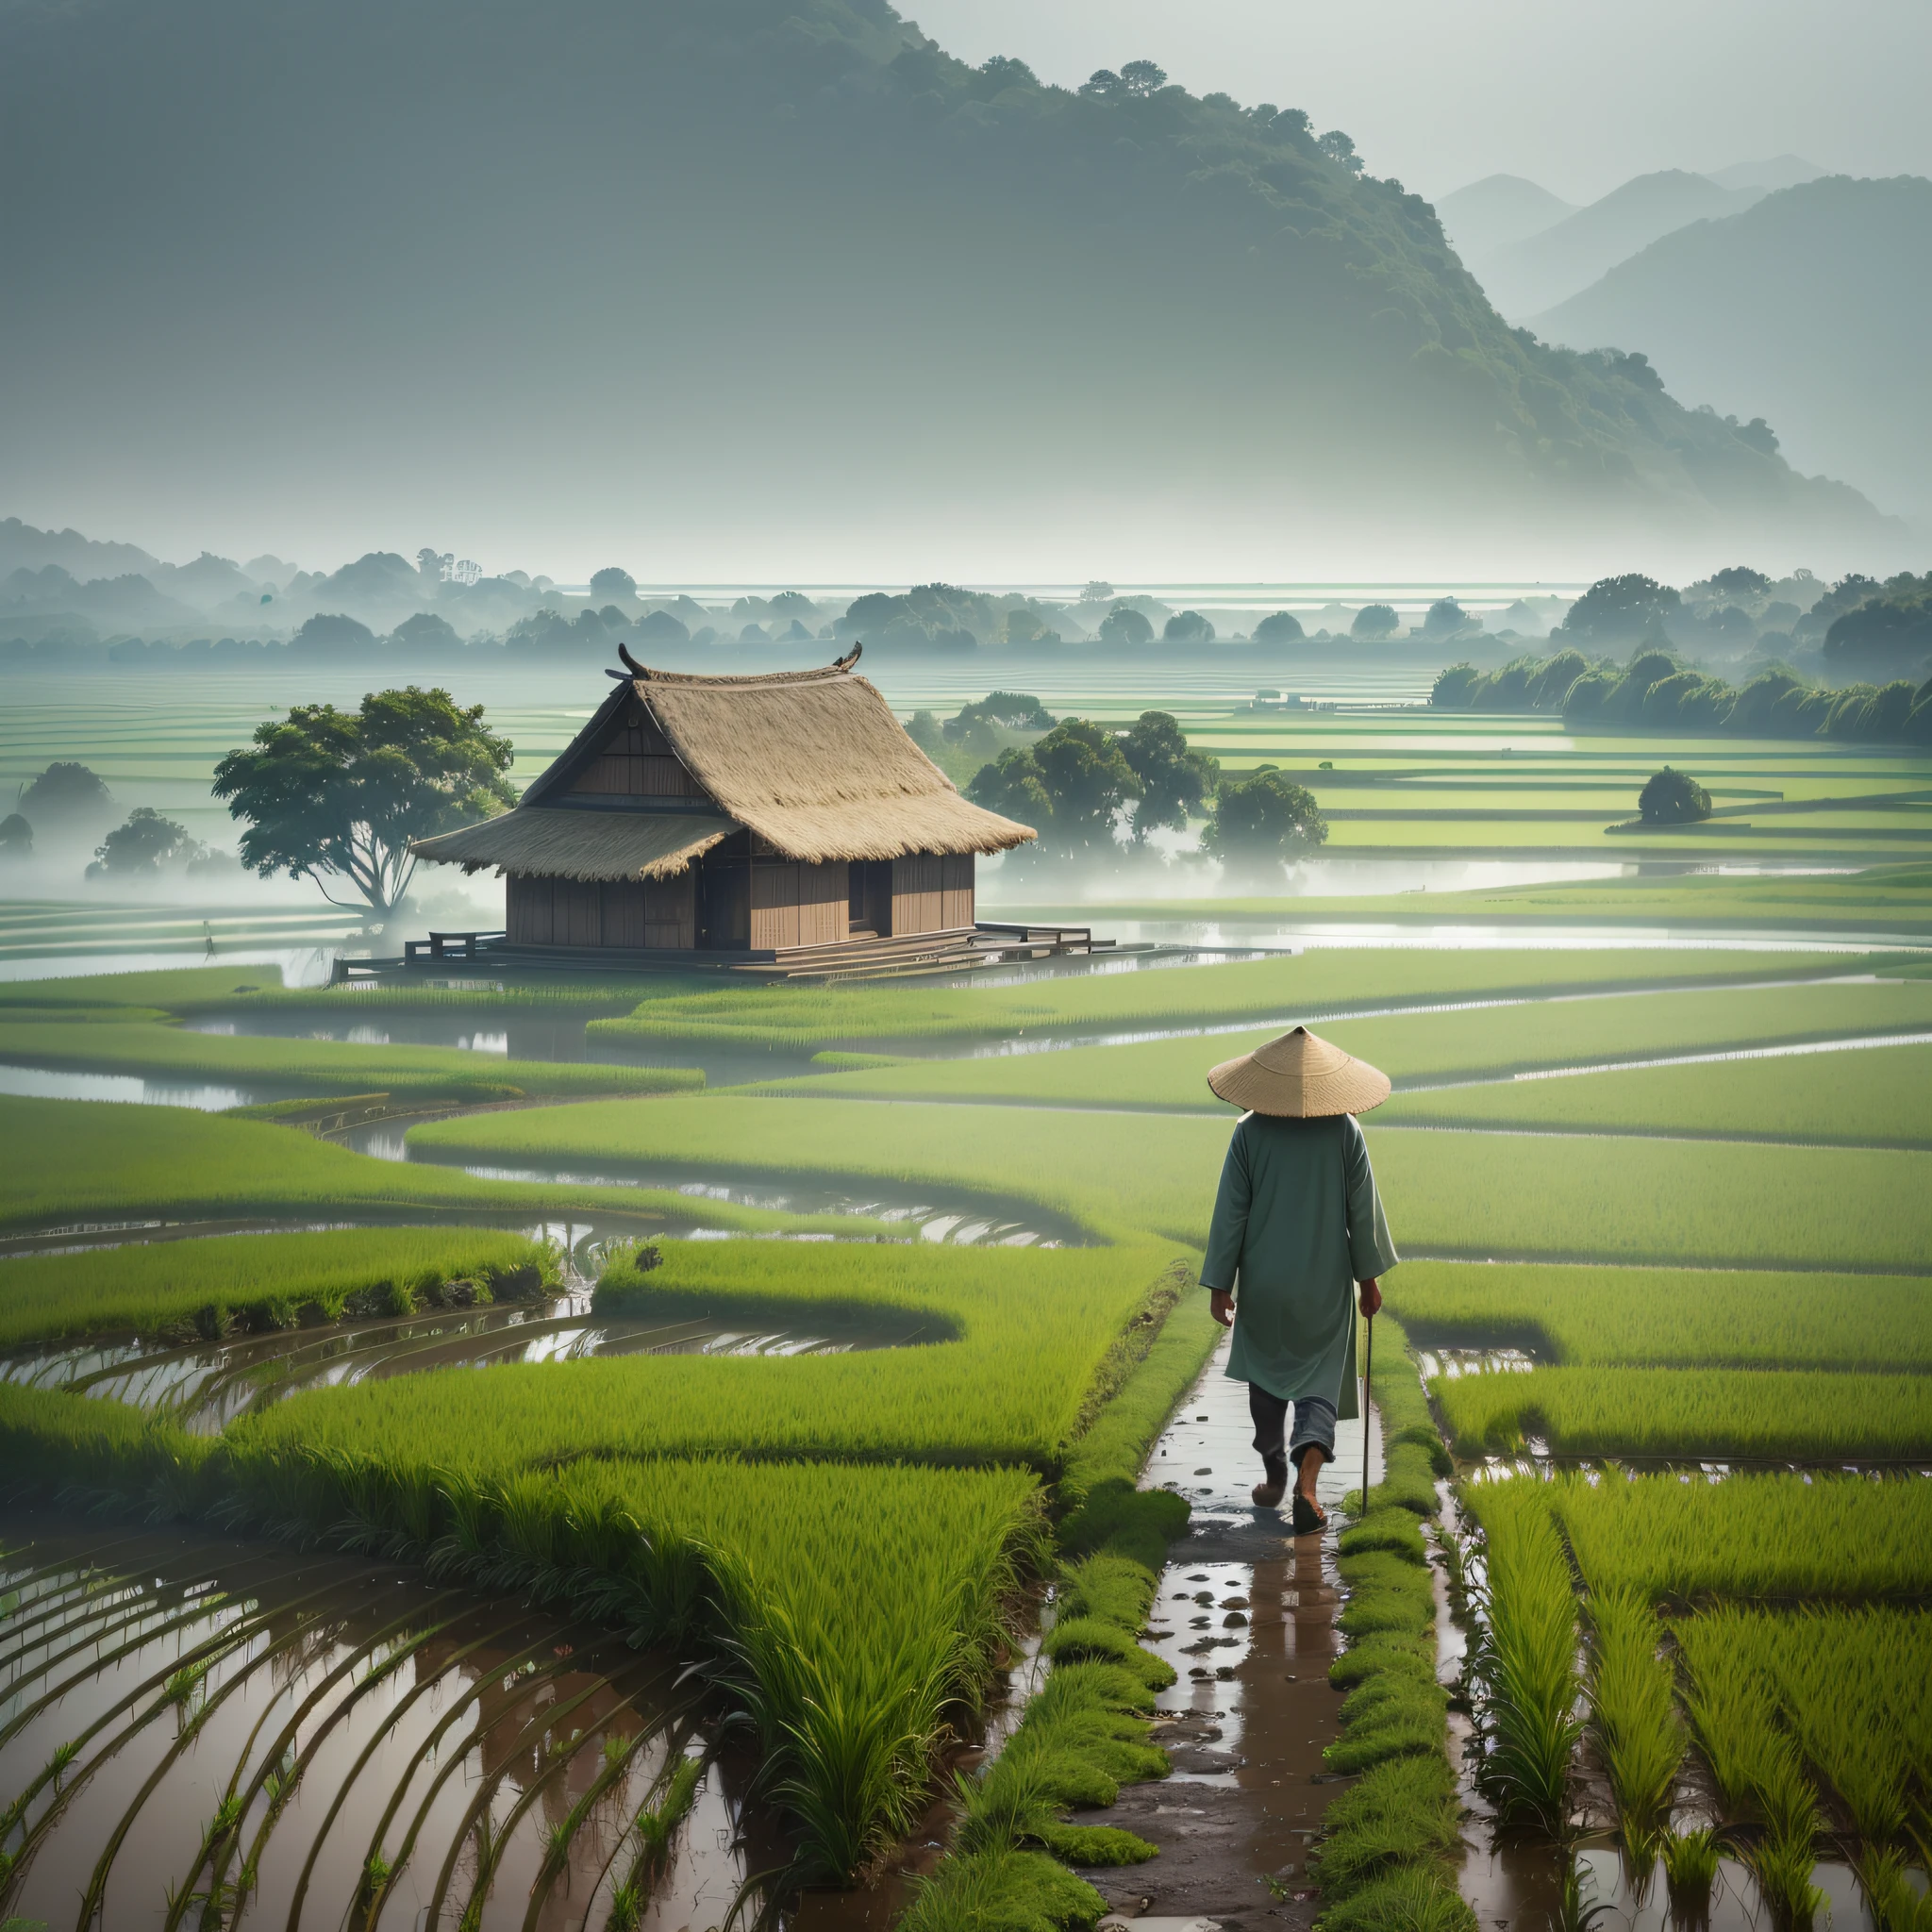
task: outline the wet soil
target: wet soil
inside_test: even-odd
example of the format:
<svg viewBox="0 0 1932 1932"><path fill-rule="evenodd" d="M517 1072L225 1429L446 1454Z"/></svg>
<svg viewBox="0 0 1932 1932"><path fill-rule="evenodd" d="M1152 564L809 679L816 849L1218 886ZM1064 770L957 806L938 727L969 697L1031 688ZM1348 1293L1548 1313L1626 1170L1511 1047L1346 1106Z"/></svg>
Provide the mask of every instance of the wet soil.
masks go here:
<svg viewBox="0 0 1932 1932"><path fill-rule="evenodd" d="M1285 1512L1256 1508L1248 1492L1262 1472L1251 1444L1246 1385L1226 1379L1224 1341L1157 1446L1142 1484L1187 1492L1196 1510L1187 1538L1174 1546L1142 1642L1175 1666L1180 1681L1160 1698L1156 1736L1174 1760L1170 1778L1124 1788L1114 1807L1072 1813L1073 1823L1124 1827L1159 1846L1159 1857L1142 1865L1082 1871L1121 1917L1213 1920L1225 1928L1307 1927L1320 1907L1306 1874L1307 1857L1328 1802L1346 1782L1324 1770L1321 1752L1339 1737L1341 1696L1327 1681L1327 1668L1343 1645L1334 1622L1341 1604L1334 1548L1343 1491L1362 1481L1363 1424L1344 1422L1318 1491L1332 1525L1323 1534L1293 1538ZM1371 1420L1369 1447L1372 1481L1380 1475L1379 1430Z"/></svg>

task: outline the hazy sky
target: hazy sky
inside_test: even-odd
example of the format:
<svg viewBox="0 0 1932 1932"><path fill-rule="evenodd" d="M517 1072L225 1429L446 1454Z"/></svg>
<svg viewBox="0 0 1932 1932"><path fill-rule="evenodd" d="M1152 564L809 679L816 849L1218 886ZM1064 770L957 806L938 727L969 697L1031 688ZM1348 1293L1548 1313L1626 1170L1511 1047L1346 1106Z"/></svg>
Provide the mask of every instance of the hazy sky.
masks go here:
<svg viewBox="0 0 1932 1932"><path fill-rule="evenodd" d="M976 62L998 51L1026 58L1045 79L1074 84L1097 67L1150 57L1188 88L1306 108L1320 128L1339 126L1351 133L1372 170L1434 198L1494 172L1524 175L1571 201L1590 201L1634 175L1674 166L1698 172L1791 151L1837 173L1932 175L1932 114L1925 109L1924 78L1932 70L1932 5L1926 0L899 0L903 9L951 52Z"/></svg>

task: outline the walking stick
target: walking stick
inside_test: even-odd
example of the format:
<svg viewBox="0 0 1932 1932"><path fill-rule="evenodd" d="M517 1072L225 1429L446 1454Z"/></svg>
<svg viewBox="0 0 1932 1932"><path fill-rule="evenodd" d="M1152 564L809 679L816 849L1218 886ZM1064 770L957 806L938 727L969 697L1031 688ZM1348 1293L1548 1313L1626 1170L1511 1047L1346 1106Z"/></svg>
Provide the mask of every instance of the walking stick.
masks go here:
<svg viewBox="0 0 1932 1932"><path fill-rule="evenodd" d="M1370 1391L1373 1357L1373 1313L1364 1318L1366 1333L1364 1361L1362 1416L1364 1429L1363 1470L1361 1492L1361 1514L1365 1517L1368 1510L1370 1451Z"/></svg>

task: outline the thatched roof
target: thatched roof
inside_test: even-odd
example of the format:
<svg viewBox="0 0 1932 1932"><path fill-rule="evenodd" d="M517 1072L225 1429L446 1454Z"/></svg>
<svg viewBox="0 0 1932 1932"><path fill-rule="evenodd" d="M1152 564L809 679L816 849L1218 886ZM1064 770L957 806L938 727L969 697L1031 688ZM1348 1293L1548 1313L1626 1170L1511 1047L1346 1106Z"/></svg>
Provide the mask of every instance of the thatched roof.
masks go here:
<svg viewBox="0 0 1932 1932"><path fill-rule="evenodd" d="M413 848L424 858L573 877L661 876L680 869L717 838L658 847L641 826L610 835L592 858L583 841L607 836L585 831L525 833L518 822L529 817L661 822L671 800L654 810L574 789L610 739L633 696L642 703L678 759L727 822L708 821L720 837L745 826L787 857L812 862L891 858L914 853L957 854L999 852L1034 839L1034 830L971 804L907 735L877 689L850 672L850 661L811 671L736 676L711 676L645 670L618 687L571 746L530 788L517 810L464 831L420 841ZM585 866L615 862L643 849L650 844L644 870L570 870L544 862L544 852L582 856Z"/></svg>
<svg viewBox="0 0 1932 1932"><path fill-rule="evenodd" d="M492 865L507 874L558 877L587 881L637 880L666 877L684 871L692 859L741 827L719 816L637 811L521 807L493 819L413 843L418 857L462 865L468 873Z"/></svg>

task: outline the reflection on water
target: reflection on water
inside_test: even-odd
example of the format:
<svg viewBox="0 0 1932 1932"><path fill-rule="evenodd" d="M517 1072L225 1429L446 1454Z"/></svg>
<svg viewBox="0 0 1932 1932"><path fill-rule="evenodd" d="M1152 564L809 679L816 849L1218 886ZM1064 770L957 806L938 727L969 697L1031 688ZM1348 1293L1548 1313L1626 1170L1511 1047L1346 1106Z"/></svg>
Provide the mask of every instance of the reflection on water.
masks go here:
<svg viewBox="0 0 1932 1932"><path fill-rule="evenodd" d="M0 1911L52 1924L134 1928L248 1922L327 1931L364 1922L391 1932L437 1924L552 1931L604 1923L632 1821L686 1757L706 1761L700 1791L656 1892L657 1912L668 1925L718 1924L747 1874L785 1862L771 1819L746 1806L747 1765L718 1749L718 1735L674 1656L632 1649L622 1636L428 1584L386 1567L192 1534L83 1531L41 1515L0 1517L0 1641L10 1674L0 1723L0 1789L12 1804L13 1870L0 1892Z"/></svg>
<svg viewBox="0 0 1932 1932"><path fill-rule="evenodd" d="M134 1340L60 1343L0 1357L0 1382L108 1398L162 1414L194 1433L214 1434L237 1418L300 1392L443 1368L575 1361L606 1356L685 1354L791 1357L896 1347L947 1338L916 1315L884 1312L868 1318L819 1310L790 1325L733 1324L708 1314L691 1318L594 1314L587 1291L531 1303L454 1308L170 1346Z"/></svg>
<svg viewBox="0 0 1932 1932"><path fill-rule="evenodd" d="M101 1101L180 1107L213 1112L256 1103L261 1096L244 1089L203 1083L166 1083L139 1076L54 1070L0 1063L0 1093L59 1099Z"/></svg>

